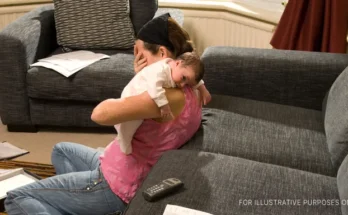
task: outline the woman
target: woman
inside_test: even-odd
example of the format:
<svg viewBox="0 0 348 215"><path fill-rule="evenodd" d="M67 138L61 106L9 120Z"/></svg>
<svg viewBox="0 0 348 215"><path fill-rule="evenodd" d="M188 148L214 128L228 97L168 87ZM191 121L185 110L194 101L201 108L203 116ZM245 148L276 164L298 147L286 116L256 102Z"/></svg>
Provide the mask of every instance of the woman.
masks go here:
<svg viewBox="0 0 348 215"><path fill-rule="evenodd" d="M165 151L178 148L194 135L200 125L201 117L201 109L200 100L190 87L182 89L172 89L167 91L167 97L175 118L171 121L163 121L159 119L160 113L157 106L147 93L123 99L109 99L100 103L94 110L91 117L93 121L103 125L114 125L125 121L139 119L146 119L136 132L132 142L133 152L129 155L122 154L116 139L105 150L102 155L94 149L82 145L71 143L59 143L54 147L52 155L52 162L56 169L57 175L9 192L5 204L6 209L9 214L118 214L124 211L126 206L132 198L151 168ZM143 33L150 33L154 35L159 35L153 43L158 45L153 45L138 39L134 48L136 56L134 63L135 71L147 65L167 57L175 57L187 51L192 51L192 46L189 42L187 33L169 17L160 17L149 22L165 29L168 25L168 33L163 35L163 30L143 27ZM169 40L171 33L177 34Z"/></svg>

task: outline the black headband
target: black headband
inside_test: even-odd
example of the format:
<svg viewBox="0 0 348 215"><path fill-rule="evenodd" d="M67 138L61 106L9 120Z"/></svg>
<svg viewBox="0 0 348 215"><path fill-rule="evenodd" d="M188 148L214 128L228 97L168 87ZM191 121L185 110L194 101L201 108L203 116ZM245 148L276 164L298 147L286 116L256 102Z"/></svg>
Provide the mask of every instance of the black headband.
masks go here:
<svg viewBox="0 0 348 215"><path fill-rule="evenodd" d="M148 22L142 27L138 33L137 38L144 41L145 42L152 44L162 45L170 49L170 51L174 51L174 47L172 43L169 41L168 34L168 19L170 16L169 12L153 19Z"/></svg>

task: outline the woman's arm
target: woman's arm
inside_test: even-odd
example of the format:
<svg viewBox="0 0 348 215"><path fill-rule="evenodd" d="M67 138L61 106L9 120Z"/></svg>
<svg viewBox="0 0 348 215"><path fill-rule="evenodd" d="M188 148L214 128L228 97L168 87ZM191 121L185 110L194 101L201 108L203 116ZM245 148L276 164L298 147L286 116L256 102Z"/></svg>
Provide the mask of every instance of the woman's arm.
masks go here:
<svg viewBox="0 0 348 215"><path fill-rule="evenodd" d="M151 98L147 92L145 92L139 95L120 99L108 99L102 102L95 107L92 113L91 118L93 121L101 125L113 125L121 123L127 121L144 119L157 118L161 118L160 110L156 104ZM174 116L178 116L181 112L185 104L185 99L183 91L179 89L166 89L166 95L170 106Z"/></svg>

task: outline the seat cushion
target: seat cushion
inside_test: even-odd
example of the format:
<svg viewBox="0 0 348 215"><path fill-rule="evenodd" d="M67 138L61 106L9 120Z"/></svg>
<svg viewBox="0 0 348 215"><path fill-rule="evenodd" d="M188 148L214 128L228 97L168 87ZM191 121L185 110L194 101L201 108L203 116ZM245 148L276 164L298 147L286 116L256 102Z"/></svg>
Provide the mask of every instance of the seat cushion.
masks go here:
<svg viewBox="0 0 348 215"><path fill-rule="evenodd" d="M348 66L337 78L334 83L331 87L328 94L327 100L323 102L323 109L325 109L325 129L327 137L327 142L330 152L332 155L332 161L336 167L340 165L345 157L348 153L348 89Z"/></svg>
<svg viewBox="0 0 348 215"><path fill-rule="evenodd" d="M225 97L213 96L214 100L223 101L211 105L210 108L204 108L203 113L202 126L191 140L183 146L183 149L198 150L224 154L293 168L332 176L336 174L331 163L324 132L322 126L322 117L320 111L311 110L263 102L231 97Z"/></svg>
<svg viewBox="0 0 348 215"><path fill-rule="evenodd" d="M305 200L335 200L339 199L335 178L279 166L252 161L248 160L219 154L180 150L170 151L165 153L151 171L134 198L129 205L125 215L132 215L146 214L157 215L162 215L167 204L172 204L199 210L216 215L228 215L232 214L245 215L253 214L264 215L295 214L301 214L312 215L323 214L327 215L334 214L340 214L340 205L330 206L320 204L313 206L311 202ZM146 202L140 193L145 189L158 183L163 180L172 177L176 177L184 182L184 189L160 200L155 202ZM288 200L298 201L292 205L289 203L283 204ZM283 203L275 203L274 200L279 200ZM272 201L273 205L265 205L266 203L271 204Z"/></svg>
<svg viewBox="0 0 348 215"><path fill-rule="evenodd" d="M107 54L111 56L110 59L105 59L97 62L85 68L68 78L52 70L40 67L34 67L29 70L27 76L27 87L29 97L38 99L59 100L98 102L108 98L116 98L120 97L122 90L134 75L133 62L134 58L132 50L124 51L99 51L97 50L93 52ZM61 50L56 50L53 54L61 53Z"/></svg>

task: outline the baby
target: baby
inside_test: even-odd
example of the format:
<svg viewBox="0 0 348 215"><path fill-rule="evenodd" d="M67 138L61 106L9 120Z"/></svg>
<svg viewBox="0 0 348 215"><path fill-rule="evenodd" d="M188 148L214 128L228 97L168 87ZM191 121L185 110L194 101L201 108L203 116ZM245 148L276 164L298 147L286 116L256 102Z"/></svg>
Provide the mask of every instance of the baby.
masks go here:
<svg viewBox="0 0 348 215"><path fill-rule="evenodd" d="M144 68L133 77L133 78L124 89L121 95L122 98L140 94L146 91L155 102L160 109L162 117L166 119L174 118L166 97L164 88L173 88L177 87L182 88L187 85L195 88L199 87L204 74L204 67L199 57L196 53L188 52L181 55L175 60L168 58L152 64ZM138 128L142 124L142 120L134 120L115 125L118 134L117 138L122 152L129 155L132 151L131 142L134 134Z"/></svg>

